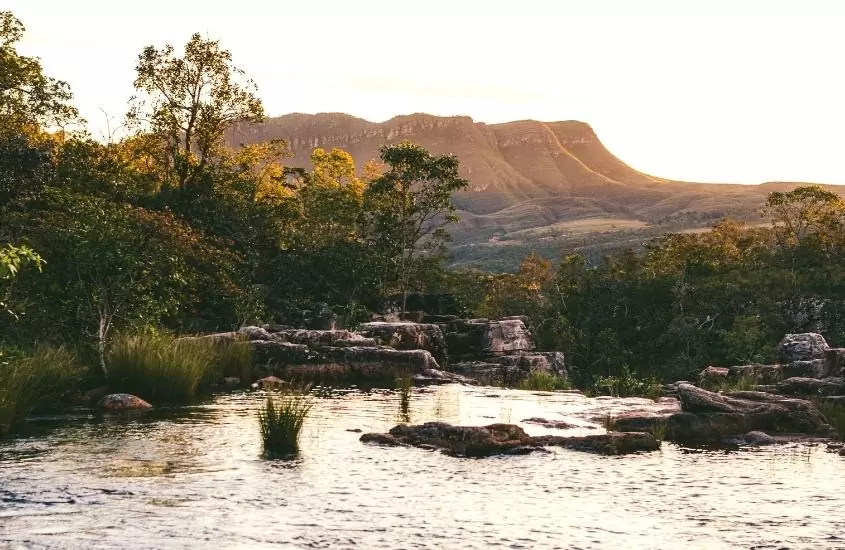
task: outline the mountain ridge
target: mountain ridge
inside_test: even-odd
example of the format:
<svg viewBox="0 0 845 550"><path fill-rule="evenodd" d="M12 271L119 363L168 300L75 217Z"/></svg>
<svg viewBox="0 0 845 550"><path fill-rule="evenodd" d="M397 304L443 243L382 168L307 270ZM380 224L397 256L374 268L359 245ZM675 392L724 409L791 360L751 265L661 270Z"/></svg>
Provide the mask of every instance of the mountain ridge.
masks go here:
<svg viewBox="0 0 845 550"><path fill-rule="evenodd" d="M294 113L267 119L261 124L236 126L226 136L232 146L274 139L286 139L293 155L288 164L310 167L310 155L315 147L345 149L359 165L378 157L378 147L408 138L436 154L455 154L461 162L461 174L471 182L468 189L454 196L462 218L452 231L458 252L462 246L499 246L517 233L522 242L530 235L547 235L539 238L570 248L568 226L580 220L592 220L588 225L602 232L595 220L611 220L611 228L621 225L630 233L632 224L665 232L667 222L672 228L691 229L725 216L759 221L759 212L769 192L806 184L799 182L763 182L756 184L687 182L658 177L636 170L607 149L589 123L575 120L545 122L528 119L492 124L474 121L470 116L439 116L422 113L402 114L382 122L374 122L338 112L310 114Z"/></svg>

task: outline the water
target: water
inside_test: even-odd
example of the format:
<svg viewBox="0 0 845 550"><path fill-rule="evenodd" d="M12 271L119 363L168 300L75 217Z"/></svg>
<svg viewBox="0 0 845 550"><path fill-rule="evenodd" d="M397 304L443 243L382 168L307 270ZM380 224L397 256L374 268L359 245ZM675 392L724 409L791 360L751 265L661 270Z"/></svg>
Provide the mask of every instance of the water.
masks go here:
<svg viewBox="0 0 845 550"><path fill-rule="evenodd" d="M666 444L660 452L640 456L602 457L561 449L542 454L470 460L412 448L384 448L361 444L354 429L384 432L402 419L398 394L357 392L319 401L305 429L300 459L293 461L262 460L255 412L263 396L249 393L222 395L201 406L152 412L141 416L100 418L87 414L35 419L27 436L0 442L0 548L144 549L149 548L459 548L669 548L845 548L845 460L820 447L789 445L734 451L693 451ZM568 433L598 433L595 423L607 410L646 406L645 400L588 399L574 394L539 395L524 391L447 386L413 392L410 421L440 420L470 424L517 421L534 416L572 421L585 427ZM530 424L521 424L530 434L560 433Z"/></svg>

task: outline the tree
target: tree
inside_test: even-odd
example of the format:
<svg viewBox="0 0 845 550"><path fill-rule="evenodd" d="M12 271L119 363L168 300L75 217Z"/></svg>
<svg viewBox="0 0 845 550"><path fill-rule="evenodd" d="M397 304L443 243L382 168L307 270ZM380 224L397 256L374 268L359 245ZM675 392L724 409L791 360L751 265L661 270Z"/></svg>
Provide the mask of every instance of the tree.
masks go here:
<svg viewBox="0 0 845 550"><path fill-rule="evenodd" d="M204 39L196 32L186 45L182 57L175 57L173 45L166 45L162 50L148 45L139 56L136 68L137 75L134 85L141 95L133 98L127 118L136 125L141 125L164 142L167 150L166 174L182 189L195 181L219 152L226 129L238 122L260 122L264 115L262 103L255 95L257 87L253 81L245 78L243 71L233 66L230 51L221 49L218 41Z"/></svg>
<svg viewBox="0 0 845 550"><path fill-rule="evenodd" d="M826 248L842 237L843 224L845 220L845 202L838 194L825 190L820 185L798 187L788 192L771 192L767 200L764 213L769 218L782 245L793 246L803 243L809 238L815 238Z"/></svg>
<svg viewBox="0 0 845 550"><path fill-rule="evenodd" d="M367 208L370 214L370 226L378 254L385 260L387 272L393 272L403 297L401 310L405 311L410 277L415 267L414 261L419 252L438 252L450 237L444 227L459 220L451 197L454 192L466 188L469 182L458 175L459 162L456 157L449 155L434 156L423 148L411 142L405 141L398 144L383 146L380 150L380 157L388 168L387 172L372 181L367 193Z"/></svg>
<svg viewBox="0 0 845 550"><path fill-rule="evenodd" d="M60 126L77 119L79 113L68 103L73 96L67 83L44 75L40 62L37 58L22 56L17 53L15 45L22 37L26 27L9 11L0 11L0 127L4 132L32 125L38 126L54 124Z"/></svg>
<svg viewBox="0 0 845 550"><path fill-rule="evenodd" d="M6 243L5 247L0 248L0 312L4 312L17 318L17 314L11 308L7 302L12 281L22 269L28 265L33 265L40 271L44 262L42 258L35 252L27 246L14 246L10 243Z"/></svg>

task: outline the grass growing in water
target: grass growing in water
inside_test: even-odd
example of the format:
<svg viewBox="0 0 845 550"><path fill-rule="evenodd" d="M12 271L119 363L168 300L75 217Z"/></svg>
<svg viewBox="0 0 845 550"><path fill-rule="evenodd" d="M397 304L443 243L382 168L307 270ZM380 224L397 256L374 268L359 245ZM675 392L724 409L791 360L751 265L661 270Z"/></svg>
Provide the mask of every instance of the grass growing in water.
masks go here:
<svg viewBox="0 0 845 550"><path fill-rule="evenodd" d="M831 400L820 398L815 401L816 406L828 422L835 430L840 440L845 441L845 404L839 404Z"/></svg>
<svg viewBox="0 0 845 550"><path fill-rule="evenodd" d="M8 432L13 425L35 410L54 410L60 407L67 394L75 389L84 371L75 354L64 348L42 347L37 349L33 355L26 357L15 357L5 361L0 361L0 437Z"/></svg>
<svg viewBox="0 0 845 550"><path fill-rule="evenodd" d="M217 341L207 338L193 338L179 339L166 335L121 335L112 344L107 352L108 384L110 391L120 391L135 394L149 401L184 403L194 400L202 384L211 384L220 381L223 376L237 376L245 383L249 382L252 362L251 349L248 344L237 341Z"/></svg>
<svg viewBox="0 0 845 550"><path fill-rule="evenodd" d="M299 449L299 436L305 420L313 407L313 398L308 394L307 388L299 391L289 391L282 394L278 399L268 396L263 408L259 410L258 416L264 451L265 456L272 458L290 455L297 453Z"/></svg>
<svg viewBox="0 0 845 550"><path fill-rule="evenodd" d="M520 389L528 390L543 391L568 390L572 387L568 379L556 375L546 371L535 370L530 373L528 377L522 380L519 385Z"/></svg>
<svg viewBox="0 0 845 550"><path fill-rule="evenodd" d="M410 375L406 374L405 375L396 377L396 388L399 393L400 399L400 416L403 422L408 423L410 422L410 403L412 384L412 379Z"/></svg>

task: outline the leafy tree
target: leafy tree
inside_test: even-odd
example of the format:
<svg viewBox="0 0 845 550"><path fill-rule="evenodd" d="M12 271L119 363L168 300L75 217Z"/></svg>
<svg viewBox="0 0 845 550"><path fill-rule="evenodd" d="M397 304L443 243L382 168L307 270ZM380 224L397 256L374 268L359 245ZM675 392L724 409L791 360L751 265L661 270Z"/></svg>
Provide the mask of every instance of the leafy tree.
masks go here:
<svg viewBox="0 0 845 550"><path fill-rule="evenodd" d="M8 300L12 282L19 272L28 265L34 265L40 272L44 263L43 259L35 252L27 246L14 246L10 243L6 243L5 247L0 247L0 310L16 318L17 318L17 313L11 309Z"/></svg>
<svg viewBox="0 0 845 550"><path fill-rule="evenodd" d="M827 249L834 239L840 239L845 221L845 201L838 195L819 186L799 186L791 191L770 193L765 206L764 213L771 221L780 243L786 246L793 246L803 243L809 238L815 238Z"/></svg>
<svg viewBox="0 0 845 550"><path fill-rule="evenodd" d="M40 62L37 58L22 56L17 53L15 45L22 37L26 27L9 11L0 11L0 128L5 132L27 126L51 124L60 126L77 119L79 113L68 102L73 98L67 83L44 75Z"/></svg>
<svg viewBox="0 0 845 550"><path fill-rule="evenodd" d="M175 181L179 189L196 182L198 177L220 152L225 131L232 125L239 122L260 122L264 115L262 104L255 94L256 87L253 81L245 78L243 71L233 66L231 52L221 49L218 41L204 39L197 33L188 41L180 58L175 55L173 46L167 44L162 50L148 45L139 56L136 68L137 75L134 85L140 95L134 97L127 117L130 122L141 125L161 140L166 150L165 181Z"/></svg>
<svg viewBox="0 0 845 550"><path fill-rule="evenodd" d="M459 164L458 159L449 155L434 156L420 146L404 140L400 144L383 146L380 150L380 156L387 169L386 173L372 181L368 189L367 204L370 226L379 256L383 259L385 272L393 274L403 297L403 313L406 305L409 283L418 253L437 253L449 238L445 226L457 221L456 208L452 201L453 193L467 187L468 181L460 177L458 172Z"/></svg>

